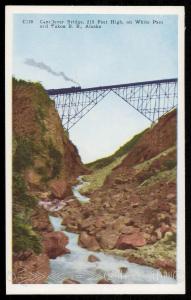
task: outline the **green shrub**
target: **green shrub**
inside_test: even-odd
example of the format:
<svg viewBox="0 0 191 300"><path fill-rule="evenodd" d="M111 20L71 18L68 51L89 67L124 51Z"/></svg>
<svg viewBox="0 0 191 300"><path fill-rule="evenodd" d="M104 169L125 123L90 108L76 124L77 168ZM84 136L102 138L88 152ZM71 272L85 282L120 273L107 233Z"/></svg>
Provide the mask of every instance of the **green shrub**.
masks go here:
<svg viewBox="0 0 191 300"><path fill-rule="evenodd" d="M176 159L171 159L173 160L168 160L164 162L164 166L169 170L174 169L172 168L176 167L177 163Z"/></svg>
<svg viewBox="0 0 191 300"><path fill-rule="evenodd" d="M36 207L36 201L35 197L32 196L27 193L27 187L23 178L19 173L14 172L13 175L13 199L16 204L20 204L25 206L27 208L33 208L35 205Z"/></svg>
<svg viewBox="0 0 191 300"><path fill-rule="evenodd" d="M34 147L34 142L30 139L26 137L20 137L16 139L17 142L17 146L13 157L13 169L18 172L19 172L25 169L33 163L33 157L36 152L35 145Z"/></svg>
<svg viewBox="0 0 191 300"><path fill-rule="evenodd" d="M13 251L15 252L24 251L30 249L37 253L41 252L41 244L40 239L33 229L31 223L31 214L37 202L34 197L28 194L26 185L24 180L22 176L18 173L14 172L13 175Z"/></svg>
<svg viewBox="0 0 191 300"><path fill-rule="evenodd" d="M50 157L53 161L52 168L52 173L51 178L53 178L59 175L59 174L61 170L62 164L61 166L62 159L62 155L54 146L51 142L50 142L48 146L49 153Z"/></svg>
<svg viewBox="0 0 191 300"><path fill-rule="evenodd" d="M26 223L25 219L18 214L13 217L13 251L16 252L30 250L28 249L32 250L37 254L39 254L42 250L40 237L36 234L32 228L32 226L27 223Z"/></svg>

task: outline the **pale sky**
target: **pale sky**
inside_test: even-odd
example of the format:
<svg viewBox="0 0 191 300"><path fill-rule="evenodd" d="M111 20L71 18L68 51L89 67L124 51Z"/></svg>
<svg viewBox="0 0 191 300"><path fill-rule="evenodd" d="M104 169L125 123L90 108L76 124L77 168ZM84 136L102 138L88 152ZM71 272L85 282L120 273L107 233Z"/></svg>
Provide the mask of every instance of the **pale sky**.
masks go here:
<svg viewBox="0 0 191 300"><path fill-rule="evenodd" d="M14 18L13 55L13 74L17 78L34 81L40 81L46 89L70 87L74 84L44 71L23 63L28 58L32 58L37 61L48 65L57 72L63 72L69 77L80 83L81 87L89 87L136 82L177 77L178 69L177 16L155 16L119 15L124 25L111 25L109 20L120 20L118 15L49 15L17 14ZM89 162L110 154L134 135L150 125L148 120L118 97L109 95L104 99L70 130L70 138L78 148L83 162ZM68 19L86 22L93 19L95 23L100 20L108 22L99 29L80 28L40 28L40 20L63 20L66 24ZM150 24L135 24L137 19L147 20ZM33 20L33 24L22 24L23 19ZM159 26L152 23L157 19L164 23ZM132 21L132 24L127 24L126 21Z"/></svg>

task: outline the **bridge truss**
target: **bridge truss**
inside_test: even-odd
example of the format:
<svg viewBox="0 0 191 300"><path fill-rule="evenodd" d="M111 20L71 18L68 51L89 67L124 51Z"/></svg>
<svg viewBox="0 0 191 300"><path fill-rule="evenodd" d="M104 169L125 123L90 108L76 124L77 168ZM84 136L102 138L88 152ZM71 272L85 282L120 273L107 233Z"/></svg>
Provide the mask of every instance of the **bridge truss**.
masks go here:
<svg viewBox="0 0 191 300"><path fill-rule="evenodd" d="M89 88L74 87L65 89L55 89L47 90L48 95L55 101L55 106L59 113L63 125L66 130L70 129L92 109L110 93L113 93L131 106L153 123L159 119L163 115L177 106L178 96L177 86L178 80L174 77L173 79L169 79L150 81L133 83Z"/></svg>

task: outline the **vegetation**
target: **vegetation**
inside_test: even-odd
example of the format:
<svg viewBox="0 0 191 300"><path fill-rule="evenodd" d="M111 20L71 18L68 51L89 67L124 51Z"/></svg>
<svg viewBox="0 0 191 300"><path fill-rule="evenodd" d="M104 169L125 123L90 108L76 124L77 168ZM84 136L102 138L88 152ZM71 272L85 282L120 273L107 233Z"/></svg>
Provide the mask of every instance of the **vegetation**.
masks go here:
<svg viewBox="0 0 191 300"><path fill-rule="evenodd" d="M86 182L87 180L87 184L83 186L80 190L81 193L83 194L88 193L97 189L101 187L103 184L106 178L111 172L113 168L120 164L126 155L123 156L118 158L108 165L107 165L104 167L94 171L92 174L88 175L84 175L83 178Z"/></svg>
<svg viewBox="0 0 191 300"><path fill-rule="evenodd" d="M36 151L35 147L35 143L30 139L26 137L19 137L16 139L14 139L14 147L15 145L14 151L14 155L13 168L19 172L22 170L26 169L28 166L32 165L33 161L33 157Z"/></svg>
<svg viewBox="0 0 191 300"><path fill-rule="evenodd" d="M95 172L91 173L93 174L83 176L83 180L87 181L87 184L83 186L80 190L81 193L88 193L97 189L101 187L103 184L107 176L111 173L112 169L119 165L122 161L128 154L128 153L131 149L138 141L144 133L147 130L144 130L144 131L136 135L129 141L122 146L113 154L109 156L95 161L85 165Z"/></svg>
<svg viewBox="0 0 191 300"><path fill-rule="evenodd" d="M61 167L62 155L54 146L51 142L50 142L48 146L49 154L50 158L53 160L52 169L52 173L51 177L53 178L59 175L60 171L61 171Z"/></svg>
<svg viewBox="0 0 191 300"><path fill-rule="evenodd" d="M155 243L150 245L146 245L141 247L137 247L137 249L136 250L132 249L124 250L115 249L111 250L107 250L108 253L123 256L134 260L135 261L138 259L142 259L144 260L144 264L151 266L153 266L155 261L158 260L163 260L167 259L175 263L176 261L176 233L170 232L166 232L163 238Z"/></svg>
<svg viewBox="0 0 191 300"><path fill-rule="evenodd" d="M118 158L123 156L129 152L132 148L138 141L140 139L147 129L136 135L129 141L122 146L113 154L109 156L95 161L90 163L86 164L86 166L93 170L96 170L107 166L113 162Z"/></svg>
<svg viewBox="0 0 191 300"><path fill-rule="evenodd" d="M175 181L176 179L176 167L175 167L172 169L163 171L159 172L158 172L152 176L151 176L147 179L146 179L139 185L142 186L149 186L154 184L158 182L164 180L162 181L172 182L170 181Z"/></svg>
<svg viewBox="0 0 191 300"><path fill-rule="evenodd" d="M33 250L36 254L41 251L41 239L37 232L33 229L31 219L33 213L37 206L37 202L36 198L30 195L24 177L24 173L26 169L34 165L34 158L42 152L43 145L32 138L31 133L27 134L27 131L20 134L14 134L13 139L13 216L13 251L16 252L29 250ZM41 140L45 132L44 118L45 118L49 105L52 105L52 101L50 100L43 87L39 82L34 83L32 82L27 82L23 80L18 80L13 77L13 84L14 92L17 92L21 99L30 98L31 107L35 108L36 111L35 116L40 129L40 134L42 135ZM49 149L52 156L57 156L53 158L57 163L53 170L53 174L58 173L59 163L59 155L53 148Z"/></svg>
<svg viewBox="0 0 191 300"><path fill-rule="evenodd" d="M41 249L40 237L38 235L33 229L31 223L31 214L33 210L36 205L36 199L32 196L28 194L26 185L24 180L22 176L18 172L14 172L13 175L13 251L16 252L29 250L33 250L36 253L40 253Z"/></svg>

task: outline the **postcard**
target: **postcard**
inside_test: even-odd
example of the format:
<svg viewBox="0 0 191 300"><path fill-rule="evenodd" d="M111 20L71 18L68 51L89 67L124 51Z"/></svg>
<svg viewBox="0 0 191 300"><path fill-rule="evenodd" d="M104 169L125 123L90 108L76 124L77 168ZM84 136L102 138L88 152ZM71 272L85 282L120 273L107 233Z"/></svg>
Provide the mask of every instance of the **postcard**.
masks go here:
<svg viewBox="0 0 191 300"><path fill-rule="evenodd" d="M20 6L6 6L6 221L6 238L7 294L185 294L185 236L184 143L184 7L167 6Z"/></svg>

